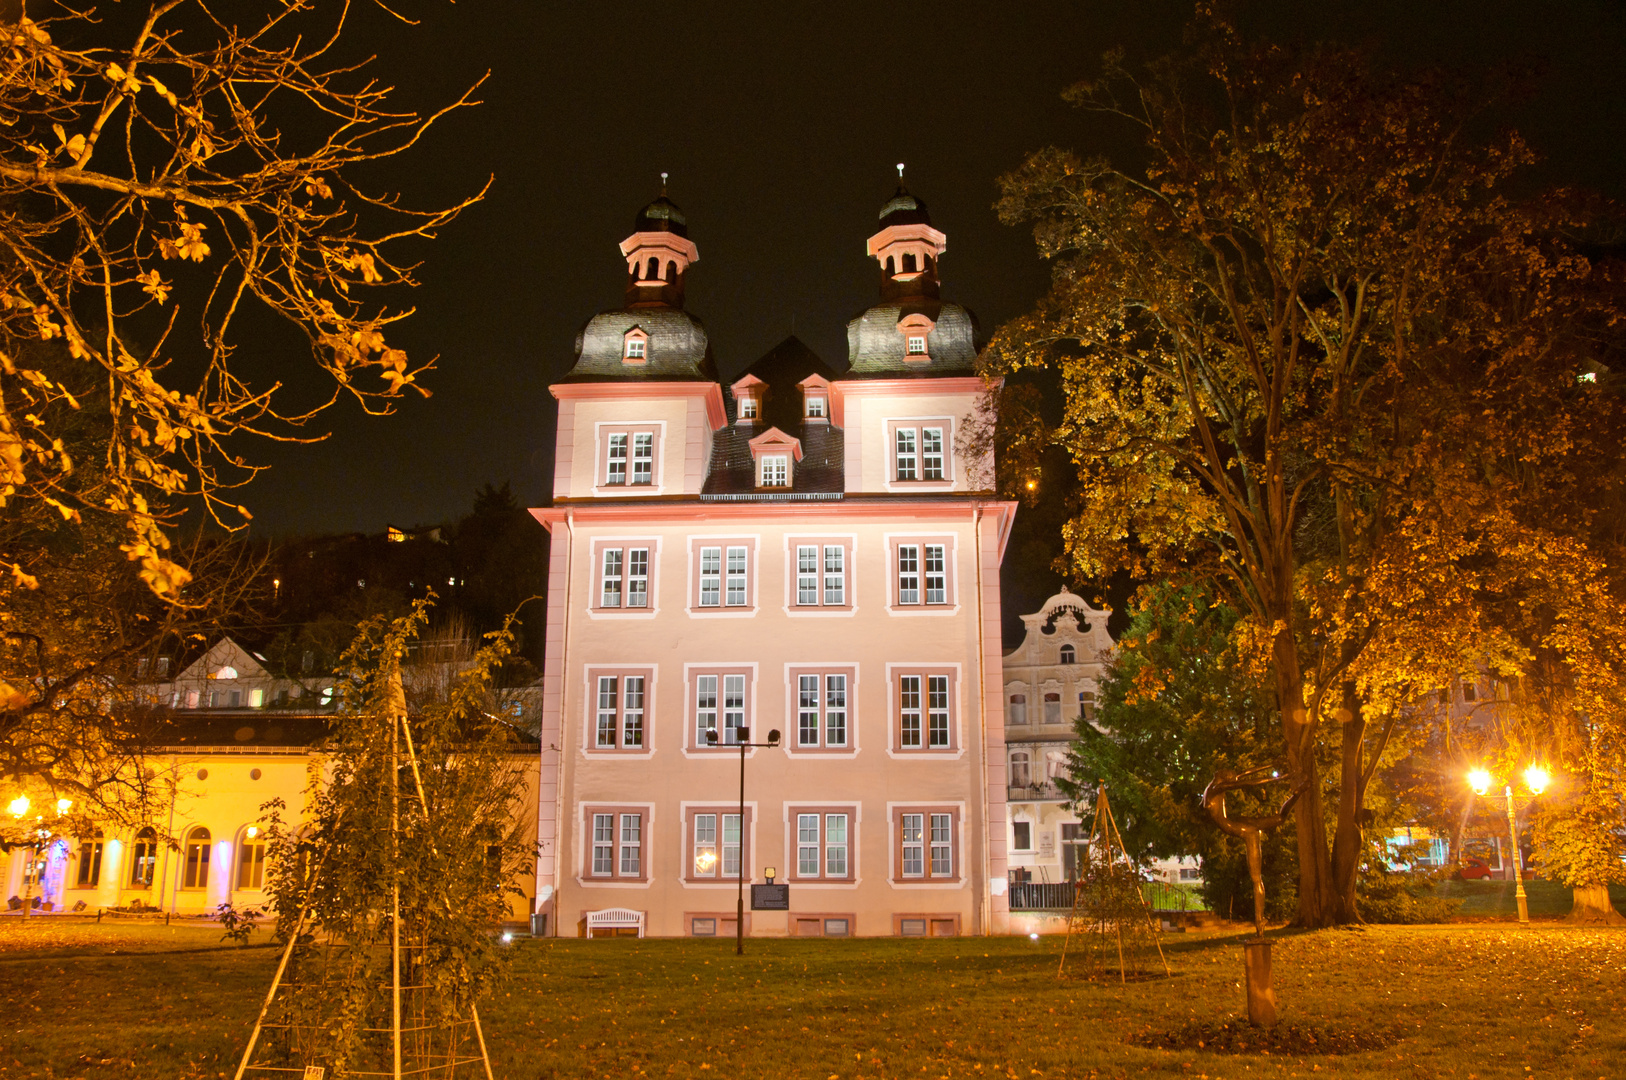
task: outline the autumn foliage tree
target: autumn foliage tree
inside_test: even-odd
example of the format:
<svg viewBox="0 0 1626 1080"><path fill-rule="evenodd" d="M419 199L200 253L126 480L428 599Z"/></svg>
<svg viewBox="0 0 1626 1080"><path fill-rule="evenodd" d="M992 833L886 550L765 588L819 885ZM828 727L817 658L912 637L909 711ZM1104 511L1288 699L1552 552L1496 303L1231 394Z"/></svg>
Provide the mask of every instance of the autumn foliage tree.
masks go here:
<svg viewBox="0 0 1626 1080"><path fill-rule="evenodd" d="M1246 41L1225 21L1200 13L1186 50L1134 73L1109 54L1099 79L1068 90L1069 101L1131 126L1144 137L1144 161L1132 168L1049 148L1001 181L1004 220L1032 223L1040 253L1053 264L1052 289L1034 312L1001 328L986 356L992 373L1053 364L1063 375L1067 411L1050 436L1068 449L1082 479L1082 511L1067 524L1069 555L1079 575L1096 579L1116 570L1201 583L1242 616L1234 631L1239 656L1270 676L1280 707L1279 754L1321 797L1298 801L1299 923L1315 926L1354 921L1366 791L1398 727L1425 721L1417 704L1459 675L1488 669L1515 683L1544 655L1568 670L1593 663L1592 685L1622 685L1625 622L1596 524L1621 460L1621 404L1608 367L1619 332L1614 271L1578 247L1589 219L1561 195L1519 200L1507 193L1532 154L1516 134L1475 137L1485 93L1438 74L1382 71L1362 52L1329 46L1290 48ZM1589 722L1622 729L1604 694L1591 693Z"/></svg>
<svg viewBox="0 0 1626 1080"><path fill-rule="evenodd" d="M115 520L127 555L153 592L172 598L191 576L170 551L170 528L186 503L201 504L221 523L235 527L248 517L233 489L254 473L240 437L300 438L299 425L341 396L386 413L425 369L388 341L388 330L408 312L384 299L385 290L414 283L402 248L433 233L479 196L421 211L362 182L411 148L445 112L472 103L468 93L427 116L392 106L390 89L345 34L355 15L349 3L282 0L220 8L203 0L157 0L99 11L53 6L36 20L17 7L0 24L0 420L0 507L39 503L76 523L93 514ZM111 423L94 453L105 480L91 501L69 480L80 464L61 436L79 402L75 382L27 361L24 342L57 342L104 387ZM282 377L247 371L238 355L250 307L281 317L305 335L312 361L329 378L326 398L289 405ZM39 575L9 551L4 568L24 587Z"/></svg>

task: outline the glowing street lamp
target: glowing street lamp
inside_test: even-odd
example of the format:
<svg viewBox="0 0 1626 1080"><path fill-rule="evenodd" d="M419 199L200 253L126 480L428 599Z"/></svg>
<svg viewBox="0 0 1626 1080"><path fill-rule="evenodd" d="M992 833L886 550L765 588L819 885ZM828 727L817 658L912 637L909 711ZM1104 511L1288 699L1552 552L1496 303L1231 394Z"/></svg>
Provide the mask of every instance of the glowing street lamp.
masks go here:
<svg viewBox="0 0 1626 1080"><path fill-rule="evenodd" d="M8 808L13 817L19 819L26 815L30 807L30 800L24 795L20 795L9 804Z"/></svg>
<svg viewBox="0 0 1626 1080"><path fill-rule="evenodd" d="M765 743L750 743L750 729L742 725L732 731L740 752L739 811L740 833L740 855L738 869L736 931L736 955L743 955L743 936L744 914L743 890L746 868L747 841L744 810L745 774L746 749L753 747L771 748L779 746L781 735L778 729L771 730ZM718 733L714 728L706 732L707 743L711 746L718 746Z"/></svg>
<svg viewBox="0 0 1626 1080"><path fill-rule="evenodd" d="M1516 799L1511 781L1504 785L1503 797L1505 801L1511 841L1511 857L1516 887L1515 892L1519 923L1524 926L1529 924L1527 897L1522 876L1516 820ZM1532 764L1524 770L1522 777L1531 797L1540 796L1551 782L1551 774L1539 764ZM1468 773L1468 783L1477 796L1496 797L1488 794L1493 784L1492 775L1484 768L1476 768Z"/></svg>
<svg viewBox="0 0 1626 1080"><path fill-rule="evenodd" d="M58 816L66 814L73 804L71 799L63 798L56 801L56 809Z"/></svg>

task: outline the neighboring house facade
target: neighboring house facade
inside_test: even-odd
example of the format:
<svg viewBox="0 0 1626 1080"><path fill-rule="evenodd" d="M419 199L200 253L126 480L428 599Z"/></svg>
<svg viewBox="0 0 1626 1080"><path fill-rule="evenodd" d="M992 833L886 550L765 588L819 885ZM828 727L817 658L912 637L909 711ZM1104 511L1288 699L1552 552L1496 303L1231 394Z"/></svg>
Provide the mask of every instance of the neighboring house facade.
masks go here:
<svg viewBox="0 0 1626 1080"><path fill-rule="evenodd" d="M1003 657L1003 683L1009 819L1010 866L1013 884L1053 884L1074 880L1092 825L1089 814L1072 805L1056 781L1068 774L1067 760L1081 715L1095 725L1097 701L1115 646L1106 626L1112 610L1094 607L1065 587L1034 613L1021 617L1026 631L1022 644ZM1193 856L1154 860L1147 869L1153 879L1171 884L1200 882L1200 861ZM1058 895L1042 889L1019 890L1013 894L1013 907L1053 908Z"/></svg>
<svg viewBox="0 0 1626 1080"><path fill-rule="evenodd" d="M551 532L536 898L554 933L576 934L589 912L618 907L641 913L649 934L732 936L738 876L760 884L770 866L789 887L790 911L747 911L751 935L904 935L1002 932L1006 929L1005 758L1000 712L999 568L1015 507L992 497L991 451L968 449L987 387L975 371L976 327L969 311L940 299L936 264L947 244L920 201L899 186L867 247L881 271L881 301L850 321L847 370L832 368L792 336L724 386L718 381L705 328L683 308L685 281L699 255L681 211L663 196L644 209L620 249L628 267L625 306L593 316L577 338L575 366L552 388L559 410L553 505L532 512ZM747 750L744 817L739 814L740 732L761 743L773 728L783 735L779 747Z"/></svg>
<svg viewBox="0 0 1626 1080"><path fill-rule="evenodd" d="M267 903L266 802L282 799L284 822L298 823L303 816L310 784L325 768L321 747L334 716L331 680L315 679L312 688L268 673L257 655L225 636L169 681L161 681L168 665L154 665L159 680L140 684L137 693L168 715L159 743L143 761L155 808L150 823L134 827L94 828L82 835L71 832L54 806L36 805L0 820L8 833L21 836L32 826L49 834L45 842L0 855L0 883L10 912L48 913L79 910L162 911L181 916L210 914L226 902L243 909ZM513 761L528 780L516 819L528 830L536 815L535 742L529 739ZM525 895L512 899L511 920L524 923L533 907L530 878L515 883ZM448 665L432 661L405 669L408 680L434 678ZM534 691L504 692L504 703L522 717ZM70 806L66 821L80 822Z"/></svg>

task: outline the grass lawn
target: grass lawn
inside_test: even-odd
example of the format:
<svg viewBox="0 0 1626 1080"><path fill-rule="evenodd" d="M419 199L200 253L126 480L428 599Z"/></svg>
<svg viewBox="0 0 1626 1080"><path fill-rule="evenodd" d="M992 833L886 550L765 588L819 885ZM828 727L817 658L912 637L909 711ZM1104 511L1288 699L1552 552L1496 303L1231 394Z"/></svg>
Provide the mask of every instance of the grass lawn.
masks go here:
<svg viewBox="0 0 1626 1080"><path fill-rule="evenodd" d="M1515 883L1511 881L1482 879L1478 880L1446 880L1435 887L1435 895L1463 900L1455 914L1465 917L1516 917ZM1528 911L1532 918L1562 918L1570 913L1572 906L1572 890L1567 886L1548 880L1525 881ZM1626 885L1612 885L1610 889L1611 901L1617 909L1626 912Z"/></svg>
<svg viewBox="0 0 1626 1080"><path fill-rule="evenodd" d="M1380 1027L1399 1036L1387 1049L1318 1057L1156 1050L1125 1044L1126 1035L1234 1017L1243 1007L1238 936L1166 935L1173 978L1121 985L1055 978L1060 939L756 940L736 959L731 942L682 940L516 941L512 980L482 1011L498 1078L804 1078L1016 1078L1105 1077L1594 1078L1626 1075L1626 931L1492 925L1453 925L1275 934L1275 974L1283 1021L1335 1030ZM275 962L273 949L215 948L215 930L19 925L0 924L0 1078L230 1077Z"/></svg>

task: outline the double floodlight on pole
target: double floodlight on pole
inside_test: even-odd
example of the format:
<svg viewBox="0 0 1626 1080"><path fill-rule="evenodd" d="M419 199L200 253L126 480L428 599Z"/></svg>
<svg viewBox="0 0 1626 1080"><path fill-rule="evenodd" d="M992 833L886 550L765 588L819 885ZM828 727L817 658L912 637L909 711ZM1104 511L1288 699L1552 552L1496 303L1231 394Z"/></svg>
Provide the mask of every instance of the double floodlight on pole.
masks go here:
<svg viewBox="0 0 1626 1080"><path fill-rule="evenodd" d="M1505 784L1502 796L1505 800L1512 849L1511 856L1516 886L1516 900L1519 924L1525 925L1529 923L1527 899L1520 864L1520 849L1517 835L1516 814L1516 799L1511 780ZM1524 770L1522 776L1531 798L1541 795L1551 781L1551 774L1540 765L1532 764ZM1475 794L1482 797L1496 797L1487 794L1494 783L1490 772L1482 768L1477 768L1468 773L1468 781Z"/></svg>
<svg viewBox="0 0 1626 1080"><path fill-rule="evenodd" d="M744 915L743 887L745 878L747 843L744 810L744 798L746 749L754 747L773 748L779 745L782 734L776 729L770 730L767 741L763 743L751 743L749 727L742 726L732 729L740 754L739 815L740 843L740 854L738 862L736 931L736 955L743 955L743 937ZM716 746L718 742L718 733L714 728L706 731L706 740L709 746Z"/></svg>

